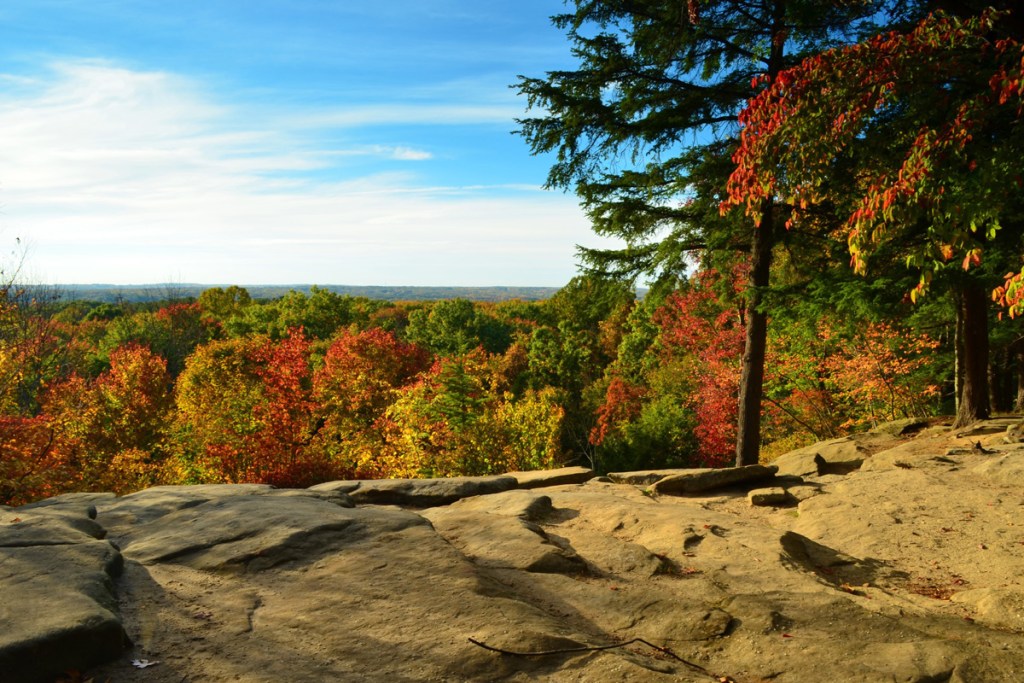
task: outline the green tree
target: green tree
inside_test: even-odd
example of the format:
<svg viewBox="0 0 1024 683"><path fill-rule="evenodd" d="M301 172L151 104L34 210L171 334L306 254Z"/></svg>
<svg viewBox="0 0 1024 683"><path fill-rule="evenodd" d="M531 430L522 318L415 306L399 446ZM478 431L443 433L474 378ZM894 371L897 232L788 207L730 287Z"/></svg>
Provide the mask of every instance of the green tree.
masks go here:
<svg viewBox="0 0 1024 683"><path fill-rule="evenodd" d="M511 343L512 325L482 312L473 302L462 299L437 301L427 309L421 309L410 312L405 336L409 340L440 355L461 355L481 346L490 353L503 353Z"/></svg>
<svg viewBox="0 0 1024 683"><path fill-rule="evenodd" d="M104 338L99 343L99 356L107 360L116 349L132 343L143 345L166 359L168 371L172 377L177 377L184 369L186 360L198 346L218 336L219 328L216 322L207 317L198 304L177 303L163 307L154 312L145 311L115 318L108 324Z"/></svg>
<svg viewBox="0 0 1024 683"><path fill-rule="evenodd" d="M226 288L215 287L203 291L199 296L198 303L202 309L223 322L243 314L246 308L252 304L251 296L246 288L232 285Z"/></svg>
<svg viewBox="0 0 1024 683"><path fill-rule="evenodd" d="M549 72L545 78L521 78L518 87L542 116L520 120L521 131L535 153L555 153L556 160L548 176L548 186L572 189L580 196L598 234L619 237L626 245L618 250L582 250L589 269L630 278L643 273L671 281L683 275L701 251L749 254L751 266L746 295L746 341L741 377L737 464L757 462L767 323L762 297L769 280L772 252L782 232L775 219L773 197L764 198L756 230L719 213L736 139L738 113L756 90L755 78L766 77L770 81L805 55L856 36L879 15L883 2L838 3L824 0L716 0L665 3L654 0L576 0L573 12L554 17L555 24L566 31L580 65L576 70Z"/></svg>
<svg viewBox="0 0 1024 683"><path fill-rule="evenodd" d="M109 368L91 381L75 375L48 387L44 400L44 414L52 431L53 449L59 460L73 469L75 482L67 488L82 490L110 490L119 493L128 493L160 482L163 463L168 454L172 404L171 386L166 361L143 346L132 343L111 352Z"/></svg>
<svg viewBox="0 0 1024 683"><path fill-rule="evenodd" d="M298 329L284 339L275 341L265 336L214 341L199 347L189 360L176 385L177 418L182 449L180 460L183 478L192 480L271 483L278 486L303 487L333 478L342 478L350 472L312 447L317 427L315 418L308 342Z"/></svg>
<svg viewBox="0 0 1024 683"><path fill-rule="evenodd" d="M387 411L392 428L389 447L381 450L392 453L393 472L423 476L445 476L497 474L513 470L552 467L560 461L559 436L563 411L553 390L529 391L517 399L511 394L500 390L500 358L477 349L462 356L440 358L417 382L403 388L398 399Z"/></svg>
<svg viewBox="0 0 1024 683"><path fill-rule="evenodd" d="M1015 3L1004 3L1001 12L980 3L955 3L960 15L935 13L908 30L881 34L861 43L819 54L784 72L751 102L744 114L745 127L730 185L729 203L745 205L749 214L759 221L763 199L781 194L789 204L787 225L799 225L826 203L843 216L854 268L863 274L880 245L897 245L906 263L921 275L910 297L918 299L937 276L956 291L958 341L963 347L957 425L988 416L988 297L993 278L1009 267L999 254L1015 254L1012 268L1018 268L1024 227L1018 164L1024 149L1024 137L1020 136L1024 42L1024 24ZM851 183L828 182L843 167ZM1006 299L1010 288L997 288L994 297Z"/></svg>
<svg viewBox="0 0 1024 683"><path fill-rule="evenodd" d="M372 328L358 333L344 331L333 340L325 355L323 365L315 374L313 380L313 397L316 402L315 414L320 424L313 443L329 457L350 468L356 476L388 475L387 466L381 462L381 451L386 449L390 433L385 415L390 406L397 400L401 389L413 382L414 378L430 366L429 355L416 345L398 340L395 335L378 328Z"/></svg>

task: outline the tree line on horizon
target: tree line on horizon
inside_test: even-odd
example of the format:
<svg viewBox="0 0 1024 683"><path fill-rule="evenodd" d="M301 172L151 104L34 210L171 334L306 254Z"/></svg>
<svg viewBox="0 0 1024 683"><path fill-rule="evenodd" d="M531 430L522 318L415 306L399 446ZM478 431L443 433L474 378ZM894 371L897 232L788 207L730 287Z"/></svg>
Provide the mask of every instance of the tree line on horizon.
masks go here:
<svg viewBox="0 0 1024 683"><path fill-rule="evenodd" d="M532 301L549 298L559 287L529 286L475 286L323 285L296 284L292 285L260 285L243 285L253 299L276 299L295 291L310 294L314 288L324 289L337 294L394 301L432 301L441 299L462 298L474 301L497 302L515 299ZM62 298L109 303L151 303L196 299L203 291L220 286L215 284L173 283L144 284L142 285L80 284L26 286L28 294L46 297L58 292Z"/></svg>

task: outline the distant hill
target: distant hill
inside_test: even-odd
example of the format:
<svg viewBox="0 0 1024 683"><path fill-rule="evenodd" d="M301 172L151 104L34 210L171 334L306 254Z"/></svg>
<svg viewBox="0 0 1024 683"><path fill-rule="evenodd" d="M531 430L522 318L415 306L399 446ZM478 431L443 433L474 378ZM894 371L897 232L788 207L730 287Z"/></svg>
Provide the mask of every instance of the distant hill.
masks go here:
<svg viewBox="0 0 1024 683"><path fill-rule="evenodd" d="M321 285L315 286L343 295L393 301L422 301L460 298L480 302L497 302L517 299L530 301L545 300L559 290L553 287L433 287ZM141 302L197 298L204 290L223 285L165 283L144 285L78 284L62 285L46 289L59 293L61 298L67 300L86 300L115 303L120 301ZM312 285L243 285L254 299L276 299L294 290L308 294Z"/></svg>

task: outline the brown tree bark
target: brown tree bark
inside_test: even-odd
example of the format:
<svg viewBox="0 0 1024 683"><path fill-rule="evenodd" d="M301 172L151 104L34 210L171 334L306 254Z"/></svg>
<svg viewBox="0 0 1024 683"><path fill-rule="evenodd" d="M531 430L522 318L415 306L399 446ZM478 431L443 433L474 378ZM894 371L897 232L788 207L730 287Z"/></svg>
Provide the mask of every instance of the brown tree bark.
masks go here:
<svg viewBox="0 0 1024 683"><path fill-rule="evenodd" d="M747 293L745 340L739 388L739 405L737 431L737 450L736 467L757 464L759 459L761 410L767 337L767 316L762 307L764 289L768 286L772 252L774 207L772 199L764 201L761 221L753 236L751 273Z"/></svg>
<svg viewBox="0 0 1024 683"><path fill-rule="evenodd" d="M774 200L770 197L761 202L762 215L752 238L751 253L752 257L750 281L746 293L745 343L740 378L737 432L736 467L757 464L759 460L761 411L767 339L767 315L762 309L764 290L768 287L774 237ZM767 66L769 79L774 80L782 69L786 34L785 18L786 0L776 0L772 6L772 44Z"/></svg>
<svg viewBox="0 0 1024 683"><path fill-rule="evenodd" d="M962 427L979 420L987 419L990 415L988 383L989 350L988 337L988 298L985 288L975 280L970 278L965 280L958 293L957 300L958 329L962 330L962 385L954 428Z"/></svg>
<svg viewBox="0 0 1024 683"><path fill-rule="evenodd" d="M1018 341L1014 345L1014 354L1016 357L1016 395L1012 410L1016 413L1024 412L1024 345Z"/></svg>

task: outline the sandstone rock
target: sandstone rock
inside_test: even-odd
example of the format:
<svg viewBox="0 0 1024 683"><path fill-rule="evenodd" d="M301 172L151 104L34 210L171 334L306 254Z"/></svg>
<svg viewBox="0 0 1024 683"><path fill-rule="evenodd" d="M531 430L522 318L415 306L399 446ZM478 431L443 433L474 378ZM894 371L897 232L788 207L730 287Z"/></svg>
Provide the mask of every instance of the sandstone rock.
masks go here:
<svg viewBox="0 0 1024 683"><path fill-rule="evenodd" d="M489 476L485 477L460 477L429 479L393 479L361 482L357 488L348 493L356 504L397 505L424 508L449 504L466 497L497 493L516 488L518 483L513 476Z"/></svg>
<svg viewBox="0 0 1024 683"><path fill-rule="evenodd" d="M1019 632L1024 631L1024 590L1000 588L983 588L958 592L951 597L954 602L969 605L975 608L976 612L975 619L986 624L999 628L1003 628Z"/></svg>
<svg viewBox="0 0 1024 683"><path fill-rule="evenodd" d="M846 474L859 468L868 456L867 450L851 437L844 437L822 442L786 454L773 461L780 475L794 475L804 477L834 474Z"/></svg>
<svg viewBox="0 0 1024 683"><path fill-rule="evenodd" d="M366 480L338 480L334 481L326 482L309 487L309 490L314 491L331 492L350 493L360 487Z"/></svg>
<svg viewBox="0 0 1024 683"><path fill-rule="evenodd" d="M777 471L776 466L751 465L742 467L711 469L697 469L680 472L658 480L650 489L654 495L674 494L695 494L731 486L771 480Z"/></svg>
<svg viewBox="0 0 1024 683"><path fill-rule="evenodd" d="M529 490L510 490L486 496L478 496L460 500L450 506L453 510L476 511L505 516L518 517L531 521L541 521L554 512L551 499L548 495L542 495Z"/></svg>
<svg viewBox="0 0 1024 683"><path fill-rule="evenodd" d="M873 643L868 645L860 659L862 666L879 676L888 675L892 681L914 681L918 682L952 680L957 658L955 649L948 643L937 641L925 641L912 643Z"/></svg>
<svg viewBox="0 0 1024 683"><path fill-rule="evenodd" d="M664 478L678 474L695 471L691 469L659 469L657 470L646 470L627 472L613 472L607 474L607 479L618 484L625 484L637 486L649 486Z"/></svg>
<svg viewBox="0 0 1024 683"><path fill-rule="evenodd" d="M133 595L126 608L137 649L132 655L160 659L161 665L140 673L133 670L126 658L91 673L97 680L177 682L185 675L195 679L309 682L340 680L355 682L438 680L466 681L579 679L581 660L589 682L679 680L668 674L653 679L647 662L663 663L626 653L589 658L584 654L536 658L508 658L482 649L468 642L470 636L497 646L528 650L613 642L611 635L566 614L575 608L565 591L550 591L540 577L564 578L566 586L589 590L589 584L578 579L475 564L425 523L395 531L366 536L301 567L282 566L263 572L234 576L197 571L177 564L129 565Z"/></svg>
<svg viewBox="0 0 1024 683"><path fill-rule="evenodd" d="M344 491L373 487L365 482L336 483L302 491L239 487L155 490L95 503L99 528L87 524L87 501L0 512L0 539L6 516L33 515L25 538L67 540L63 545L0 546L0 641L8 621L39 606L66 632L79 622L78 597L115 608L102 578L116 570L97 550L120 557L100 533L122 547L128 560L116 586L121 618L135 649L82 675L85 679L131 683L179 683L183 680L319 681L542 681L600 683L716 680L849 683L1017 681L1024 656L1024 628L1010 616L1024 610L1018 520L1023 495L973 468L1001 461L1009 473L1013 452L936 460L954 441L938 433L909 440L897 457L913 467L864 468L845 474L816 475L807 482L775 476L771 484L804 499L796 510L765 513L735 494L652 497L633 485L599 482L534 490L514 488L415 511L371 506L343 508ZM499 648L526 651L602 646L644 638L705 669L705 673L643 646L520 658L491 652L469 642L471 637ZM99 577L95 594L46 569L53 555L72 551L58 571ZM8 595L31 595L32 606L6 606ZM142 671L130 665L135 657L162 662ZM29 659L23 649L14 666Z"/></svg>
<svg viewBox="0 0 1024 683"><path fill-rule="evenodd" d="M264 495L274 490L273 486L253 484L178 486L157 486L114 499L99 506L102 511L104 526L143 524L175 511L195 506L220 497L234 497L246 495Z"/></svg>
<svg viewBox="0 0 1024 683"><path fill-rule="evenodd" d="M981 474L997 482L1010 485L1019 485L1024 479L1024 452L1012 452L1005 455L997 456L991 456L981 463L973 468L974 472Z"/></svg>
<svg viewBox="0 0 1024 683"><path fill-rule="evenodd" d="M1005 434L1008 429L1020 422L1020 418L1008 417L1003 418L993 418L977 422L959 430L954 433L955 438L973 437L997 434Z"/></svg>
<svg viewBox="0 0 1024 683"><path fill-rule="evenodd" d="M617 576L647 579L655 576L672 574L677 568L664 557L659 556L641 544L612 537L607 534L587 529L577 529L572 532L572 548L590 566L598 571Z"/></svg>
<svg viewBox="0 0 1024 683"><path fill-rule="evenodd" d="M77 515L73 509L65 511L58 507L49 507L31 511L19 509L17 513L7 512L0 512L0 547L14 547L73 544L106 537L105 529L81 511Z"/></svg>
<svg viewBox="0 0 1024 683"><path fill-rule="evenodd" d="M859 471L863 472L882 471L896 469L905 469L909 467L926 467L938 464L947 465L956 463L956 461L950 462L947 454L950 444L948 429L942 433L930 435L920 434L913 439L898 444L875 453L864 462ZM945 463L936 458L946 458Z"/></svg>
<svg viewBox="0 0 1024 683"><path fill-rule="evenodd" d="M109 542L96 539L104 533L85 515L75 522L72 510L60 511L58 503L29 509L10 509L0 512L0 640L0 681L52 681L63 672L95 665L117 656L125 647L126 639L118 612L111 579L122 570L122 556Z"/></svg>
<svg viewBox="0 0 1024 683"><path fill-rule="evenodd" d="M1004 438L1005 443L1011 444L1015 444L1024 442L1024 419L1008 426Z"/></svg>
<svg viewBox="0 0 1024 683"><path fill-rule="evenodd" d="M314 498L243 495L220 497L169 513L147 523L132 527L122 538L122 550L127 558L145 564L170 562L205 570L261 571L286 563L309 563L326 553L340 551L349 543L373 535L382 535L427 522L413 513L391 510L346 509Z"/></svg>
<svg viewBox="0 0 1024 683"><path fill-rule="evenodd" d="M786 492L792 500L798 503L818 495L822 493L822 486L814 484L801 484L786 487Z"/></svg>
<svg viewBox="0 0 1024 683"><path fill-rule="evenodd" d="M800 569L818 573L839 567L856 565L859 561L853 557L817 542L796 532L787 532L780 537L780 544L784 552L785 561L795 567Z"/></svg>
<svg viewBox="0 0 1024 683"><path fill-rule="evenodd" d="M88 517L95 519L96 513L96 505L100 503L109 503L117 498L116 494L108 492L93 493L89 492L77 492L64 494L25 505L18 508L24 510L37 510L45 508L56 507L62 510L69 511L85 510Z"/></svg>
<svg viewBox="0 0 1024 683"><path fill-rule="evenodd" d="M338 490L285 489L267 491L266 495L280 497L301 497L312 498L348 508L354 507L355 503L349 495Z"/></svg>
<svg viewBox="0 0 1024 683"><path fill-rule="evenodd" d="M766 488L751 490L748 494L748 499L751 505L756 506L770 506L783 505L795 500L789 496L786 489L779 487Z"/></svg>
<svg viewBox="0 0 1024 683"><path fill-rule="evenodd" d="M869 432L879 434L886 434L894 436L905 436L919 432L926 428L931 424L929 418L906 418L880 424L872 428Z"/></svg>
<svg viewBox="0 0 1024 683"><path fill-rule="evenodd" d="M565 467L560 469L517 472L511 472L507 474L517 479L519 489L528 489L562 485L584 483L595 477L595 472L589 468L581 467Z"/></svg>
<svg viewBox="0 0 1024 683"><path fill-rule="evenodd" d="M435 508L422 513L431 521L438 532L475 563L481 566L517 569L530 572L579 573L586 570L586 565L571 548L558 546L540 526L523 518L454 508Z"/></svg>

